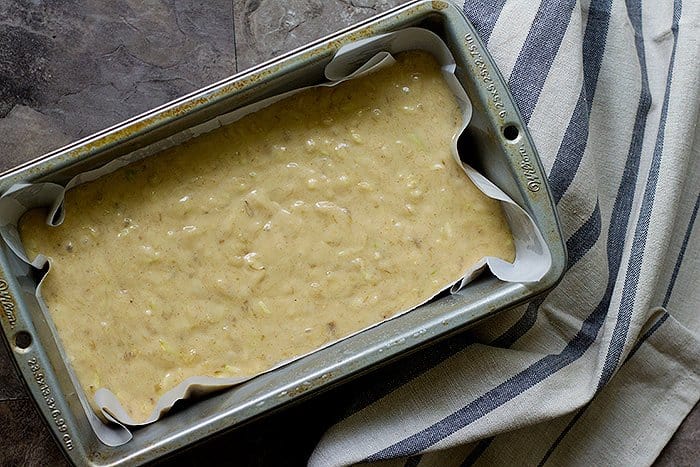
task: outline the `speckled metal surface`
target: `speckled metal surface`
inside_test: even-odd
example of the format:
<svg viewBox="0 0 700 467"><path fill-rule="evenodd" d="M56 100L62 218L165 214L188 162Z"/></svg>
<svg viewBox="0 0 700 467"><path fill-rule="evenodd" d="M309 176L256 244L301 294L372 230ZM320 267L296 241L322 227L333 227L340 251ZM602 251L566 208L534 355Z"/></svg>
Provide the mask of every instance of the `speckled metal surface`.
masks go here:
<svg viewBox="0 0 700 467"><path fill-rule="evenodd" d="M404 2L397 0L386 1L296 0L281 2L266 0L245 0L201 2L182 1L114 2L41 1L0 1L0 171L10 167L241 70L352 23ZM371 374L331 392L246 426L166 460L164 464L227 463L224 453L235 451L242 465L303 464L324 428L353 409L360 393L382 394L384 382L403 370L396 364L384 369L381 378ZM0 346L0 465L59 465L66 463L17 377L4 347ZM658 465L690 465L697 456L700 419L697 407L659 458ZM466 336L457 336L413 358L425 365L449 346L463 345ZM298 430L298 419L305 419L305 430Z"/></svg>

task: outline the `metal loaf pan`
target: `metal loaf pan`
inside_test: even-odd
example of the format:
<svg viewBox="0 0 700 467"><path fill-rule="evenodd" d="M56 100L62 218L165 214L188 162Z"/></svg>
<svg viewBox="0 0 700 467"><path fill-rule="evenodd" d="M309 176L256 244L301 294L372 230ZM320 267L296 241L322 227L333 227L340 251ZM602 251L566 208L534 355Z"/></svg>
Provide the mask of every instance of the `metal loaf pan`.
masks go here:
<svg viewBox="0 0 700 467"><path fill-rule="evenodd" d="M554 206L538 156L504 81L471 25L455 5L442 1L417 1L397 8L184 97L39 158L0 175L0 193L17 183L44 181L65 182L74 175L257 100L301 86L319 82L324 67L340 45L359 39L412 26L424 27L440 35L451 50L458 65L457 75L475 107L472 122L460 140L460 152L466 161L476 167L530 213L543 234L552 255L552 268L542 280L533 284L504 283L488 275L481 278L458 294L445 296L408 313L254 379L239 386L180 408L152 425L134 430L134 439L116 449L100 443L90 426L76 394L81 389L73 386L50 329L39 312L34 296L26 292L29 277L17 274L19 262L5 244L0 245L0 321L5 339L21 374L40 411L68 458L75 464L95 466L142 464L341 382L493 314L523 302L553 287L564 272L566 256Z"/></svg>

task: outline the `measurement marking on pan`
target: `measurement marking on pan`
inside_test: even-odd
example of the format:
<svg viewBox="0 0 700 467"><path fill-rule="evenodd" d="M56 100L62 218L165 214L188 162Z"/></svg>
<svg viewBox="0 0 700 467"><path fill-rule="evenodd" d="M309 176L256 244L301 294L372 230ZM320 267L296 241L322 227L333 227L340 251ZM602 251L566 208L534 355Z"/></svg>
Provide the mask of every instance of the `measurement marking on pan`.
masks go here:
<svg viewBox="0 0 700 467"><path fill-rule="evenodd" d="M9 323L11 328L14 329L17 320L14 311L16 309L16 305L14 299L12 295L9 291L9 286L5 280L0 279L0 304L2 307L4 315L7 319Z"/></svg>
<svg viewBox="0 0 700 467"><path fill-rule="evenodd" d="M34 356L26 361L32 373L35 381L39 388L45 403L49 409L52 418L60 434L59 437L64 444L67 451L73 450L73 440L69 433L68 427L64 419L61 412L56 405L56 401L52 396L52 391L50 387L46 382L45 375L43 374L41 366Z"/></svg>
<svg viewBox="0 0 700 467"><path fill-rule="evenodd" d="M532 163L524 145L521 145L518 150L521 158L519 165L527 182L528 189L533 192L537 192L540 190L542 182L536 171L535 167Z"/></svg>
<svg viewBox="0 0 700 467"><path fill-rule="evenodd" d="M486 85L486 88L490 95L494 109L498 112L498 116L504 121L507 115L504 103L489 69L481 53L473 35L469 33L464 36L467 47L467 49L477 69L477 74Z"/></svg>

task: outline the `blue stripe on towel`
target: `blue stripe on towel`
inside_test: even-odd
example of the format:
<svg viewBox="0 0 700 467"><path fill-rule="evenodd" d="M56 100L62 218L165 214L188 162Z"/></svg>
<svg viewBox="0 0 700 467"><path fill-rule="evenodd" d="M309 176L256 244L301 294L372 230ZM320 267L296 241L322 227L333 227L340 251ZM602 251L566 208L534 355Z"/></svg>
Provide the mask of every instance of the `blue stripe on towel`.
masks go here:
<svg viewBox="0 0 700 467"><path fill-rule="evenodd" d="M645 249L651 214L652 213L663 151L665 134L665 125L667 119L674 65L677 46L679 21L682 8L682 0L675 0L672 29L674 40L667 76L664 100L661 112L660 122L650 170L648 176L638 222L634 235L629 264L622 293L620 308L603 369L599 384L599 388L605 385L612 376L619 363L625 344L636 296L643 256ZM624 231L619 238L624 240Z"/></svg>
<svg viewBox="0 0 700 467"><path fill-rule="evenodd" d="M607 2L601 9L592 4L585 32L583 45L584 73L589 73L593 78L587 76L583 83L581 92L548 180L557 204L573 180L580 164L587 142L590 111L586 96L593 97L603 54L610 13L610 2ZM567 267L570 268L575 264L590 250L600 237L601 225L599 206L598 201L593 214L574 234L567 242L569 259ZM531 302L523 316L500 337L493 343L500 347L509 347L535 325L539 307L547 296L545 295L538 300ZM602 37L603 43L599 44L594 41Z"/></svg>
<svg viewBox="0 0 700 467"><path fill-rule="evenodd" d="M580 95L571 120L565 132L564 138L554 162L548 178L554 199L558 203L573 181L584 154L589 130L590 107L593 100L606 42L610 18L611 1L600 4L592 2L589 9L589 13L583 40L583 68L584 78Z"/></svg>
<svg viewBox="0 0 700 467"><path fill-rule="evenodd" d="M631 23L635 30L635 44L642 74L642 87L632 140L623 179L630 181L633 177L635 181L632 186L636 185L636 181L648 112L651 104L651 96L649 88L642 30L642 18L641 3L630 0L626 0L627 11ZM539 465L543 465L556 449L584 413L588 407L590 403L582 407L574 416L547 451ZM627 359L631 358L645 340L654 333L669 316L666 312L662 317L643 335L632 349ZM664 106L667 108L670 87L677 39L677 22L675 22L676 36L669 66ZM631 209L632 196L622 196L618 193L615 205L617 209ZM604 368L596 393L600 391L613 374ZM618 229L614 233L611 228L610 238L618 242L624 242L625 229ZM652 171L656 160L660 164L661 152L654 150L652 165ZM663 125L666 117L662 110L661 123L659 129L659 134L663 133ZM645 210L645 202L650 194L646 190L641 210ZM680 0L674 6L674 22L676 17L675 12L676 8L680 9ZM635 165L634 170L628 170L630 160ZM616 324L615 332L620 327ZM651 182L647 181L647 189ZM611 347L615 341L611 339ZM641 267L641 263L638 263L637 268ZM610 356L610 349L606 361ZM635 241L637 236L635 231Z"/></svg>
<svg viewBox="0 0 700 467"><path fill-rule="evenodd" d="M490 445L494 439L494 437L492 437L481 440L477 445L462 462L460 467L468 467L473 465L478 459L486 450Z"/></svg>
<svg viewBox="0 0 700 467"><path fill-rule="evenodd" d="M613 264L614 273L610 275L607 288L602 301L583 323L582 327L561 353L546 356L527 368L455 412L423 430L368 457L366 461L377 461L383 459L415 454L431 446L506 403L515 397L579 358L595 340L598 332L604 321L619 267L619 262L616 268ZM610 0L602 3L601 7L591 6L591 11L610 13ZM609 25L609 20L593 21L588 23L594 28ZM607 30L588 34L588 25L586 37L593 38L607 36ZM613 213L612 222L619 222L623 217L627 221L623 213ZM604 49L598 44L591 43L601 56ZM597 60L595 55L588 55L589 59L595 59L599 64L602 59ZM594 90L590 89L591 96Z"/></svg>
<svg viewBox="0 0 700 467"><path fill-rule="evenodd" d="M698 195L684 237L676 263L675 263L671 278L664 298L662 304L663 308L667 306L671 296L686 250L691 234L693 230L693 226L697 216L700 203L700 195Z"/></svg>
<svg viewBox="0 0 700 467"><path fill-rule="evenodd" d="M515 64L508 83L515 101L519 108L525 122L528 123L539 97L552 64L556 56L569 24L576 1L572 0L565 2L553 0L543 0L537 12L529 32Z"/></svg>
<svg viewBox="0 0 700 467"><path fill-rule="evenodd" d="M567 266L567 270L572 267L593 247L600 237L601 229L601 216L599 203L597 201L594 211L587 220L566 242L569 259ZM515 323L504 333L491 343L491 345L502 348L508 348L524 335L535 324L539 308L549 294L548 293L528 303L527 309L520 319Z"/></svg>
<svg viewBox="0 0 700 467"><path fill-rule="evenodd" d="M664 311L664 312L654 324L639 338L637 342L633 347L628 355L625 360L625 363L631 359L636 353L644 342L659 329L662 324L666 321L669 316L668 312Z"/></svg>
<svg viewBox="0 0 700 467"><path fill-rule="evenodd" d="M404 465L404 467L417 467L421 461L422 457L421 455L416 455L418 456L412 456L407 459Z"/></svg>
<svg viewBox="0 0 700 467"><path fill-rule="evenodd" d="M475 28L484 43L487 43L498 19L505 4L505 0L495 0L487 3L483 1L474 1L466 2L463 7L463 11Z"/></svg>
<svg viewBox="0 0 700 467"><path fill-rule="evenodd" d="M669 284L662 306L666 306L674 286L678 271L683 260L688 242L693 229L694 222L695 222L700 204L700 194L696 200L695 206L690 218L682 244L675 265L672 277ZM670 315L665 311L657 320L644 334L642 334L630 351L623 364L630 360L647 340L657 331ZM543 465L563 439L567 435L589 406L590 402L580 409L557 438L545 455L540 464Z"/></svg>
<svg viewBox="0 0 700 467"><path fill-rule="evenodd" d="M592 402L589 402L578 410L547 451L538 465L539 467L543 466L564 438L571 430L580 419L589 407ZM665 311L662 315L648 331L642 335L626 359L625 363L631 359L644 342L656 332L669 316Z"/></svg>

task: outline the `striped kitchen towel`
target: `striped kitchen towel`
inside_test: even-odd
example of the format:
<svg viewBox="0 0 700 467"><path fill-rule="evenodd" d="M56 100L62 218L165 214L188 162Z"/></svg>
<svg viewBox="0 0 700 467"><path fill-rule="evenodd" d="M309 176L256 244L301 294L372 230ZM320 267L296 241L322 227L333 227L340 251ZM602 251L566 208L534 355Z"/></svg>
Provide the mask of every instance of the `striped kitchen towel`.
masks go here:
<svg viewBox="0 0 700 467"><path fill-rule="evenodd" d="M700 102L700 2L696 0L472 0L462 7L493 55L509 85L541 155L558 209L568 249L568 270L561 283L546 296L498 316L415 358L387 376L386 387L360 395L359 409L326 432L309 461L312 466L343 465L363 461L385 461L387 465L650 465L700 396L700 236L698 214L700 199L700 132L697 125Z"/></svg>

